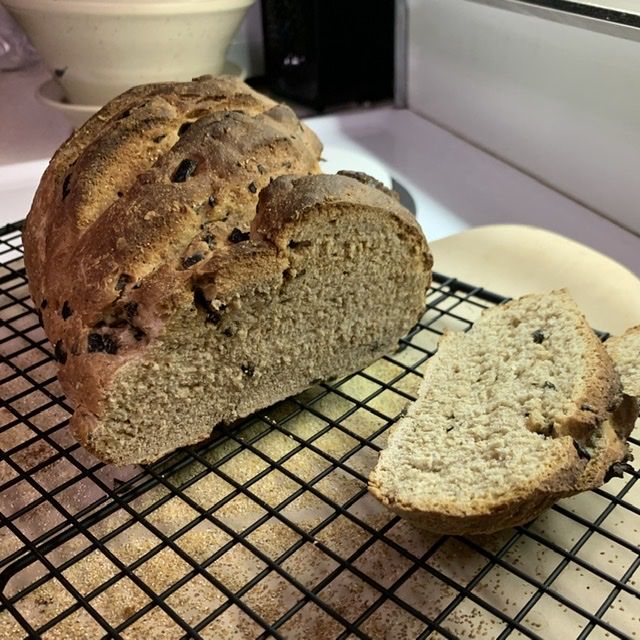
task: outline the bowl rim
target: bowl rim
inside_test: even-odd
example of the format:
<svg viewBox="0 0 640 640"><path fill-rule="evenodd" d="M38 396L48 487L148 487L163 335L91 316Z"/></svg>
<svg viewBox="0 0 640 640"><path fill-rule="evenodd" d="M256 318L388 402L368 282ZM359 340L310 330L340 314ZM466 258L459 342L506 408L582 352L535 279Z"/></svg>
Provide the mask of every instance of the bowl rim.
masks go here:
<svg viewBox="0 0 640 640"><path fill-rule="evenodd" d="M92 113L97 111L102 107L99 105L88 105L71 103L66 101L64 97L64 90L61 85L57 82L55 78L49 78L38 86L35 92L36 98L40 103L58 110L70 112L83 113ZM50 94L58 95L57 98Z"/></svg>
<svg viewBox="0 0 640 640"><path fill-rule="evenodd" d="M49 77L38 86L35 92L35 97L40 103L62 111L81 113L97 112L104 105L90 105L67 102L65 96L64 88L55 77ZM219 75L232 75L237 77L242 80L245 80L247 73L246 68L227 58L224 63L223 72Z"/></svg>
<svg viewBox="0 0 640 640"><path fill-rule="evenodd" d="M129 15L185 14L198 13L205 13L245 9L251 5L257 0L188 0L184 1L174 0L111 0L107 3L102 0L2 0L2 4L10 11L44 15L61 14Z"/></svg>

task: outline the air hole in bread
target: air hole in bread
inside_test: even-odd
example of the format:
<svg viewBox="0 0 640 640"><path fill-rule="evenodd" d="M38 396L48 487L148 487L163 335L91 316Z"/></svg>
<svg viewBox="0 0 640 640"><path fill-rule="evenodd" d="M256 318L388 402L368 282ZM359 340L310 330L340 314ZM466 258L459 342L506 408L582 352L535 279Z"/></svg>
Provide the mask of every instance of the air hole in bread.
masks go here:
<svg viewBox="0 0 640 640"><path fill-rule="evenodd" d="M121 292L125 289L126 285L130 283L133 279L130 275L122 272L119 276L115 286L115 290Z"/></svg>
<svg viewBox="0 0 640 640"><path fill-rule="evenodd" d="M207 244L210 249L213 249L216 243L216 239L214 235L210 233L206 233L202 236L202 240Z"/></svg>
<svg viewBox="0 0 640 640"><path fill-rule="evenodd" d="M198 109L193 109L186 114L186 118L197 119L210 113L208 109L202 108Z"/></svg>
<svg viewBox="0 0 640 640"><path fill-rule="evenodd" d="M70 182L72 174L67 174L64 179L62 187L62 198L64 201L69 194L70 192Z"/></svg>
<svg viewBox="0 0 640 640"><path fill-rule="evenodd" d="M214 308L211 302L206 297L202 289L198 287L194 289L194 305L200 310L205 312L205 322L210 324L217 325L219 324L222 318L221 313L227 306L222 303L218 309Z"/></svg>
<svg viewBox="0 0 640 640"><path fill-rule="evenodd" d="M312 245L311 241L302 241L290 240L288 244L288 248L294 250L301 247L307 247Z"/></svg>
<svg viewBox="0 0 640 640"><path fill-rule="evenodd" d="M125 303L124 308L126 315L128 319L132 319L137 314L138 310L138 303L134 301L130 301Z"/></svg>
<svg viewBox="0 0 640 640"><path fill-rule="evenodd" d="M191 126L193 122L187 121L185 121L179 128L177 132L178 136L182 136Z"/></svg>
<svg viewBox="0 0 640 640"><path fill-rule="evenodd" d="M253 377L253 376L255 372L255 368L253 364L249 363L245 364L242 364L241 367L242 372L248 377Z"/></svg>

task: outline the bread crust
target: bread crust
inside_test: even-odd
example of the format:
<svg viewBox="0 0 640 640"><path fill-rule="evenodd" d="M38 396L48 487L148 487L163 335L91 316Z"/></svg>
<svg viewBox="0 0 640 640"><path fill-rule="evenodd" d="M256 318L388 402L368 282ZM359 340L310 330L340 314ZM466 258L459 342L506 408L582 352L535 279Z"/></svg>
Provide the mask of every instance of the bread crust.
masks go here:
<svg viewBox="0 0 640 640"><path fill-rule="evenodd" d="M617 336L612 336L605 342L605 346L614 363L619 374L626 394L637 397L640 395L640 324L626 330L624 334Z"/></svg>
<svg viewBox="0 0 640 640"><path fill-rule="evenodd" d="M559 499L571 495L570 487L580 475L582 465L576 463L572 443L567 439L561 465L537 486L530 486L498 503L488 500L481 504L476 504L473 513L455 512L454 505L438 509L430 509L414 503L410 504L397 501L387 494L378 486L376 478L372 475L369 482L369 489L374 496L390 509L419 528L443 534L456 535L465 535L488 534L531 521Z"/></svg>

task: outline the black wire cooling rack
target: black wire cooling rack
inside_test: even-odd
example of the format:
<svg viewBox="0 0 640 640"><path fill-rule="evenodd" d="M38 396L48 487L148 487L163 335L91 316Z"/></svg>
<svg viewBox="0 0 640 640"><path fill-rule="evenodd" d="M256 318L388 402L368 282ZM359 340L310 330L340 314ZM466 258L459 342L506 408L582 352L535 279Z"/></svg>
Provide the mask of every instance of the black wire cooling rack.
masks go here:
<svg viewBox="0 0 640 640"><path fill-rule="evenodd" d="M366 479L389 430L417 389L422 369L444 328L467 330L483 308L505 301L502 297L437 274L428 297L428 311L396 353L336 383L320 385L215 435L212 441L144 467L113 468L92 458L68 433L69 410L57 382L51 350L30 302L22 259L21 223L0 229L0 388L3 401L0 416L0 509L0 638L303 638L307 640L366 638L634 638L640 633L639 565L640 495L637 472L609 482L602 489L564 500L529 525L491 536L472 538L435 536L416 530L378 504L367 492Z"/></svg>

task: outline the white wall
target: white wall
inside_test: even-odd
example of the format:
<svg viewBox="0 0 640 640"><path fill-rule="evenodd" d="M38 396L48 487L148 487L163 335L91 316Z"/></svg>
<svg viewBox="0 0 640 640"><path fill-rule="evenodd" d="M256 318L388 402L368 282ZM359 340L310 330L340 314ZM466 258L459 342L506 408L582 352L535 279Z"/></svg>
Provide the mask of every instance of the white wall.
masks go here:
<svg viewBox="0 0 640 640"><path fill-rule="evenodd" d="M409 22L408 69L408 101L411 109L444 125L628 227L640 233L640 43L462 0L408 0Z"/></svg>

